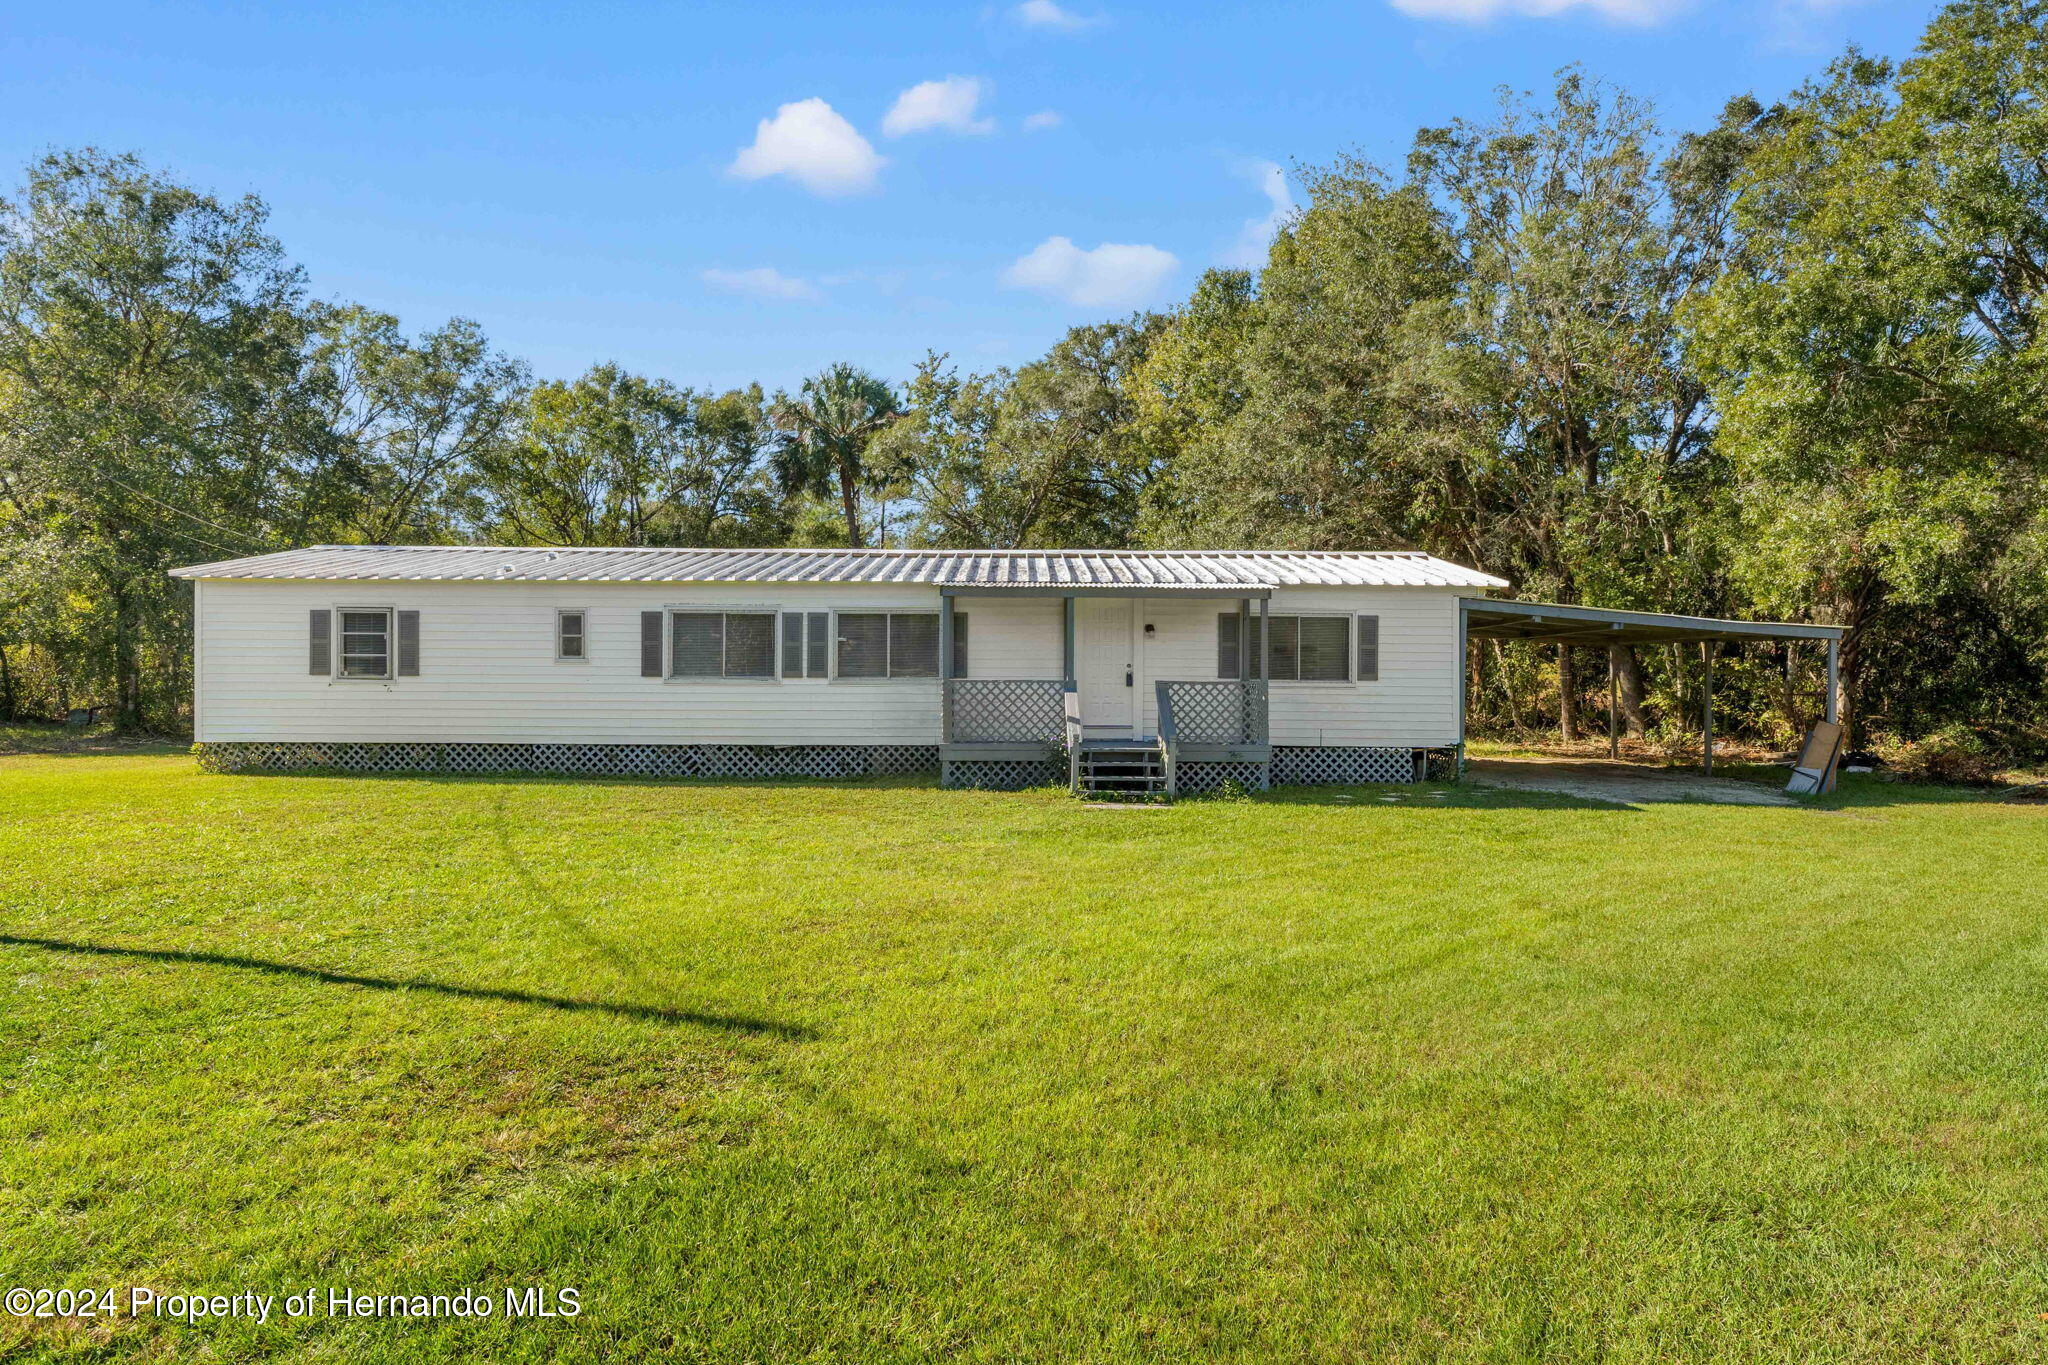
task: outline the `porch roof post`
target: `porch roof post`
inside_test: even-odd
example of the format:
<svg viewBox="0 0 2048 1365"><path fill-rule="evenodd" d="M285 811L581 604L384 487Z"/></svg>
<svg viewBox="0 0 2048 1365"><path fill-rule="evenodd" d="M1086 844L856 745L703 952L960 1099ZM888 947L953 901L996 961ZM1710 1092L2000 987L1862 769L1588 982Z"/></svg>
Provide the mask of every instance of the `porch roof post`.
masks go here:
<svg viewBox="0 0 2048 1365"><path fill-rule="evenodd" d="M940 601L938 655L938 674L941 691L941 730L942 742L951 743L953 736L953 690L952 686L954 655L954 596L947 588L940 588Z"/></svg>
<svg viewBox="0 0 2048 1365"><path fill-rule="evenodd" d="M1062 677L1064 687L1073 688L1076 682L1076 597L1070 593L1062 596L1063 621L1062 634Z"/></svg>
<svg viewBox="0 0 2048 1365"><path fill-rule="evenodd" d="M1251 676L1249 649L1249 624L1251 613L1251 598L1240 599L1237 617L1238 651L1238 660L1240 668L1240 680L1249 680Z"/></svg>

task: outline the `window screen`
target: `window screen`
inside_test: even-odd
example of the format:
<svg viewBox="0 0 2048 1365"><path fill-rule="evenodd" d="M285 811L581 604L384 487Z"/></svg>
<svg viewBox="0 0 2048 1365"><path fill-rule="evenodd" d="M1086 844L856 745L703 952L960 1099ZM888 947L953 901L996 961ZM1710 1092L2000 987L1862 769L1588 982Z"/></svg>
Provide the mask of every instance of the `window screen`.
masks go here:
<svg viewBox="0 0 2048 1365"><path fill-rule="evenodd" d="M888 676L888 617L886 613L841 613L837 619L838 676L845 678L884 678Z"/></svg>
<svg viewBox="0 0 2048 1365"><path fill-rule="evenodd" d="M351 678L384 678L390 676L390 613L382 610L345 610L340 613L342 639L340 676Z"/></svg>
<svg viewBox="0 0 2048 1365"><path fill-rule="evenodd" d="M730 678L773 678L775 674L775 617L767 613L730 613L725 616L725 643L724 676Z"/></svg>
<svg viewBox="0 0 2048 1365"><path fill-rule="evenodd" d="M1299 618L1290 616L1272 616L1268 626L1268 676L1274 680L1296 680L1299 675Z"/></svg>
<svg viewBox="0 0 2048 1365"><path fill-rule="evenodd" d="M567 660L580 660L585 658L585 620L583 611L563 611L558 614L558 657Z"/></svg>
<svg viewBox="0 0 2048 1365"><path fill-rule="evenodd" d="M673 634L671 675L678 677L723 677L724 617L722 613L679 613L672 613Z"/></svg>
<svg viewBox="0 0 2048 1365"><path fill-rule="evenodd" d="M1350 623L1349 618L1287 615L1271 615L1267 620L1266 668L1262 668L1257 645L1259 619L1255 613L1249 620L1246 639L1251 655L1250 678L1267 676L1280 681L1349 681ZM1227 613L1218 616L1218 677L1238 678L1238 643L1239 613Z"/></svg>
<svg viewBox="0 0 2048 1365"><path fill-rule="evenodd" d="M938 651L939 617L935 614L893 614L890 618L889 653L889 677L936 677L938 673Z"/></svg>
<svg viewBox="0 0 2048 1365"><path fill-rule="evenodd" d="M1349 677L1349 633L1350 621L1348 617L1301 617L1299 621L1299 678L1305 681L1347 681Z"/></svg>
<svg viewBox="0 0 2048 1365"><path fill-rule="evenodd" d="M671 617L673 630L671 676L705 678L773 678L775 674L775 617L773 613L672 612Z"/></svg>
<svg viewBox="0 0 2048 1365"><path fill-rule="evenodd" d="M838 649L837 676L844 678L937 678L939 618L937 613L877 613L839 613L837 640ZM955 613L955 675L964 675L966 666L965 615Z"/></svg>

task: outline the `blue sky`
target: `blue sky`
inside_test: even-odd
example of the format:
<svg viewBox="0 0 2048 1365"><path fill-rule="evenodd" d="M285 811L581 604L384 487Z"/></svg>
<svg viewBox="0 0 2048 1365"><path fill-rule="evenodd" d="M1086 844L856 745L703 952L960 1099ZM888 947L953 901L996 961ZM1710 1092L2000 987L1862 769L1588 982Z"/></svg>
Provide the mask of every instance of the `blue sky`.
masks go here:
<svg viewBox="0 0 2048 1365"><path fill-rule="evenodd" d="M1540 89L1570 61L1653 100L1668 126L1700 125L1734 92L1781 95L1852 41L1881 55L1907 55L1933 7L1890 0L1360 0L1344 4L1222 5L1042 0L996 4L382 4L43 4L0 18L0 151L13 169L47 148L88 144L133 152L218 194L260 193L315 293L393 311L414 331L463 314L543 376L568 376L604 359L693 386L784 385L842 358L900 379L929 346L974 369L1028 361L1073 324L1174 301L1202 268L1243 256L1287 190L1272 169L1352 151L1397 166L1416 127L1487 112L1497 85Z"/></svg>

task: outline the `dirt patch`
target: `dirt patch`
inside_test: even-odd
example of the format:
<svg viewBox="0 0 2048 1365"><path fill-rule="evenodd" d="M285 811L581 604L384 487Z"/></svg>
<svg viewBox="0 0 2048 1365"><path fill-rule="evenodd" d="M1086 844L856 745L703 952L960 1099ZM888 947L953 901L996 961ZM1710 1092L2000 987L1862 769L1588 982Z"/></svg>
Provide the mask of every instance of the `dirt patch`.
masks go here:
<svg viewBox="0 0 2048 1365"><path fill-rule="evenodd" d="M1569 762L1510 759L1468 760L1466 774L1474 784L1505 789L1544 792L1625 805L1647 802L1679 802L1692 801L1753 806L1794 806L1799 803L1782 792L1753 783L1610 761Z"/></svg>

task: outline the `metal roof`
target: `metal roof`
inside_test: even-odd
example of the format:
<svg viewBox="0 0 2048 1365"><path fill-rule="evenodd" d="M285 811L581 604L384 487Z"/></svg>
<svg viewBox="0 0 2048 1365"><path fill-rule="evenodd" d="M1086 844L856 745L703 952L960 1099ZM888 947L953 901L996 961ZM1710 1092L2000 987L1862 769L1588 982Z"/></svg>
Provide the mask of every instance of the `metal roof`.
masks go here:
<svg viewBox="0 0 2048 1365"><path fill-rule="evenodd" d="M960 589L1132 588L1146 591L1264 589L1292 586L1408 586L1488 589L1508 586L1504 580L1415 551L1242 551L577 548L321 545L302 549L175 569L172 576L194 579L583 582L833 582L923 584Z"/></svg>
<svg viewBox="0 0 2048 1365"><path fill-rule="evenodd" d="M1496 599L1463 598L1467 638L1526 641L1574 645L1647 644L1673 642L1705 642L1768 638L1840 640L1844 630L1840 626L1773 622L1756 622Z"/></svg>

